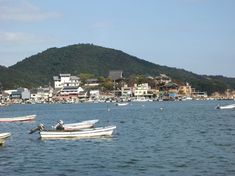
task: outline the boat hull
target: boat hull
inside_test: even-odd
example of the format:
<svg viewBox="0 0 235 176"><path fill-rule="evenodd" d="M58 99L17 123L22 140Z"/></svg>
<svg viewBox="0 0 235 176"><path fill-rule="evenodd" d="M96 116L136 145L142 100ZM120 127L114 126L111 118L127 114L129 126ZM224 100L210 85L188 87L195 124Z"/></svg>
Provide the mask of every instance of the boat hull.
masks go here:
<svg viewBox="0 0 235 176"><path fill-rule="evenodd" d="M50 131L43 131L39 132L41 139L55 139L72 138L78 139L81 138L90 138L95 137L108 136L112 136L114 129L116 129L116 126L110 126L102 128L86 129L78 131L54 131L56 130Z"/></svg>
<svg viewBox="0 0 235 176"><path fill-rule="evenodd" d="M8 133L0 133L0 145L3 145L8 137L12 134Z"/></svg>
<svg viewBox="0 0 235 176"><path fill-rule="evenodd" d="M126 106L130 103L116 103L116 106Z"/></svg>
<svg viewBox="0 0 235 176"><path fill-rule="evenodd" d="M7 118L0 118L0 122L20 122L31 121L35 120L36 116L37 115L30 115L26 116L17 117Z"/></svg>
<svg viewBox="0 0 235 176"><path fill-rule="evenodd" d="M218 109L235 109L235 104L230 104L232 105L220 106L215 107Z"/></svg>

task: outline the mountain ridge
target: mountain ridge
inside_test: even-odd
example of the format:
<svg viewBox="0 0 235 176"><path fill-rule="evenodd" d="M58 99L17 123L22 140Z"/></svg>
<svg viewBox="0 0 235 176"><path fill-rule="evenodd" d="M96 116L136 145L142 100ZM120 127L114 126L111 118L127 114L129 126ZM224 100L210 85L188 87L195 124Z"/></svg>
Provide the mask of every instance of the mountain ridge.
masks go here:
<svg viewBox="0 0 235 176"><path fill-rule="evenodd" d="M174 67L162 66L128 54L116 49L102 47L91 44L76 44L72 45L66 46L60 48L54 47L48 49L39 53L26 58L23 60L9 67L0 66L0 80L4 88L12 88L18 86L22 86L34 87L47 84L52 81L52 77L62 73L70 73L73 75L78 75L81 73L90 73L96 76L102 76L107 77L109 70L123 70L124 76L127 77L131 75L136 75L157 76L162 73L166 74L175 80L178 80L182 82L188 82L198 90L205 91L211 93L217 91L222 92L228 89L235 89L235 78L231 78L218 75L200 75L183 69L179 69Z"/></svg>

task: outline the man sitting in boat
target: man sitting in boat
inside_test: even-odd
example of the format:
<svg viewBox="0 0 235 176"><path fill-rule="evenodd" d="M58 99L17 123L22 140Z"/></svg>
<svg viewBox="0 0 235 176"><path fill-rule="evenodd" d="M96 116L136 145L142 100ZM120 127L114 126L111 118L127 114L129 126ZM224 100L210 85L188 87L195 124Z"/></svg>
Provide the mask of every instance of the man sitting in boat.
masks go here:
<svg viewBox="0 0 235 176"><path fill-rule="evenodd" d="M64 123L62 120L59 120L57 124L55 125L55 129L58 130L64 130L64 125L63 127Z"/></svg>
<svg viewBox="0 0 235 176"><path fill-rule="evenodd" d="M30 130L29 134L31 134L37 131L43 131L45 128L43 124L41 122L37 127Z"/></svg>

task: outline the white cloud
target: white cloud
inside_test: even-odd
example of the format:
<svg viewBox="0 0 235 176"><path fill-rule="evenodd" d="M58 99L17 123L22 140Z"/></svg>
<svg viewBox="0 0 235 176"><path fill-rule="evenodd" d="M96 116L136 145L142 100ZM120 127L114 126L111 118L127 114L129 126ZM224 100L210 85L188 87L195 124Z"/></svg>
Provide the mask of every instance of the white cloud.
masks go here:
<svg viewBox="0 0 235 176"><path fill-rule="evenodd" d="M0 32L0 41L1 45L9 45L14 44L12 45L19 44L39 44L52 43L57 42L55 41L57 40L52 37L42 37L35 34L30 34L19 32Z"/></svg>
<svg viewBox="0 0 235 176"><path fill-rule="evenodd" d="M44 11L38 7L32 4L25 0L18 1L12 0L0 0L0 21L10 21L8 20L17 21L34 21L43 20L51 18L57 18L62 16L60 13L56 12L50 12Z"/></svg>

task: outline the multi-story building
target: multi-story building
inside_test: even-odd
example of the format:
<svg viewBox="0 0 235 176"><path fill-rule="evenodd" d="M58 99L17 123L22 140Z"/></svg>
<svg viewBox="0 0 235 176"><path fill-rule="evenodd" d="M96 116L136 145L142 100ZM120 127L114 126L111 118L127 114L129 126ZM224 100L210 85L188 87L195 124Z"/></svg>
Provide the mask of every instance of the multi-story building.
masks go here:
<svg viewBox="0 0 235 176"><path fill-rule="evenodd" d="M29 100L30 98L30 91L26 88L19 88L15 91L12 91L10 95L11 100L12 99L16 99Z"/></svg>
<svg viewBox="0 0 235 176"><path fill-rule="evenodd" d="M81 82L79 77L75 76L71 76L71 74L60 74L59 76L55 76L53 77L54 83L54 87L55 89L59 89L69 86L75 86L75 87L80 85Z"/></svg>
<svg viewBox="0 0 235 176"><path fill-rule="evenodd" d="M121 95L125 97L131 97L132 95L133 90L132 87L128 87L126 84L122 87L121 88Z"/></svg>
<svg viewBox="0 0 235 176"><path fill-rule="evenodd" d="M151 88L148 86L148 83L145 83L141 84L137 84L139 85L135 84L134 85L133 91L134 95L134 96L139 97L140 96L144 96L148 94L148 90Z"/></svg>
<svg viewBox="0 0 235 176"><path fill-rule="evenodd" d="M183 86L179 86L178 90L178 94L180 95L187 96L191 96L192 94L192 87L188 84L190 83L185 83L187 84Z"/></svg>
<svg viewBox="0 0 235 176"><path fill-rule="evenodd" d="M42 88L44 87L38 87L40 88L32 89L31 92L31 99L36 102L40 102L51 101L53 94L53 89L52 87L48 87Z"/></svg>

